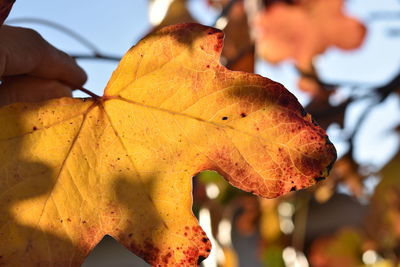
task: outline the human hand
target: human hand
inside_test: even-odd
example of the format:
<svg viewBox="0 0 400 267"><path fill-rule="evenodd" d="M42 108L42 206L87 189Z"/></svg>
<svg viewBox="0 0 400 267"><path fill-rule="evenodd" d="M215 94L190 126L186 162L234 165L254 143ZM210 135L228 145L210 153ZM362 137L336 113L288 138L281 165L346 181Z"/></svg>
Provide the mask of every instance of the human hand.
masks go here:
<svg viewBox="0 0 400 267"><path fill-rule="evenodd" d="M72 90L81 87L85 82L87 78L86 74L76 63L74 59L51 45L46 41L36 32L30 29L3 25L0 29L0 76L2 82L0 86L0 107L15 102L35 102L58 97L71 96Z"/></svg>

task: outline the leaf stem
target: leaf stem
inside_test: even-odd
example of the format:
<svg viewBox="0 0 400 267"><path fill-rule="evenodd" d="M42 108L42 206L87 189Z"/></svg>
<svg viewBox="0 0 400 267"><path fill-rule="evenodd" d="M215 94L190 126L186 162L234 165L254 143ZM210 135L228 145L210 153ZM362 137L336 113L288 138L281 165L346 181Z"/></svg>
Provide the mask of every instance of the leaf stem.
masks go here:
<svg viewBox="0 0 400 267"><path fill-rule="evenodd" d="M100 96L94 93L89 90L82 87L80 87L76 89L79 90L83 92L96 99L100 98Z"/></svg>
<svg viewBox="0 0 400 267"><path fill-rule="evenodd" d="M102 60L117 61L117 62L121 60L121 56L117 56L101 54L93 54L95 55L87 54L70 54L70 56L76 59L80 59L95 60Z"/></svg>

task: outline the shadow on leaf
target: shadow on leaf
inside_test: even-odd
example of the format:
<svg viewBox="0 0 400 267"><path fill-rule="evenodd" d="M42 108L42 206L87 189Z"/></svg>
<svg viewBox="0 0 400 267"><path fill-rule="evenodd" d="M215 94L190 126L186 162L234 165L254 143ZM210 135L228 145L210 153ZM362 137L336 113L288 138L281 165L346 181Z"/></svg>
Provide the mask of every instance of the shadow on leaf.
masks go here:
<svg viewBox="0 0 400 267"><path fill-rule="evenodd" d="M60 237L56 230L44 229L39 225L45 214L44 206L48 204L56 205L53 201L51 194L55 184L55 170L44 163L29 159L24 149L22 136L17 135L9 138L0 137L0 158L2 162L0 169L0 244L0 266L34 266L31 264L36 262L36 266L76 266L81 263L76 260L83 256L76 252L79 251L69 239ZM15 121L14 132L23 133L22 121L17 117ZM59 222L62 224L63 220L58 213ZM20 104L9 106L12 110ZM40 216L32 216L32 214L40 214ZM54 224L48 227L55 228Z"/></svg>

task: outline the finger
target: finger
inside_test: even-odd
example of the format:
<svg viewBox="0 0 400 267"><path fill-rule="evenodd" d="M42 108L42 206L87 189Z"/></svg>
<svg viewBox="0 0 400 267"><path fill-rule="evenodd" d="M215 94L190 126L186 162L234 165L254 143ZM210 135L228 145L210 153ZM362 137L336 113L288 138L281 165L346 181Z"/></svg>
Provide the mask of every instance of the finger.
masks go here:
<svg viewBox="0 0 400 267"><path fill-rule="evenodd" d="M82 86L85 82L87 78L86 74L77 64L74 59L69 56L65 53L55 48L46 41L36 32L27 28L13 27L4 25L0 30L0 76L5 76L27 74L41 78L53 80L57 80L77 88Z"/></svg>
<svg viewBox="0 0 400 267"><path fill-rule="evenodd" d="M64 97L67 96L71 96L72 94L71 88L66 85L54 80L49 80L25 75L23 76L14 76L6 78L0 85L0 107L16 102L38 102L54 98Z"/></svg>

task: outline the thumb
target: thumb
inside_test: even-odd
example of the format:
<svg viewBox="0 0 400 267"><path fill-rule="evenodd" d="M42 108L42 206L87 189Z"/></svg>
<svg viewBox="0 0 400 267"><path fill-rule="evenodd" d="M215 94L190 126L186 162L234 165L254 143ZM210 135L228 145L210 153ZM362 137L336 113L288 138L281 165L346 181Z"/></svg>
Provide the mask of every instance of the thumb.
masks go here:
<svg viewBox="0 0 400 267"><path fill-rule="evenodd" d="M4 78L0 86L0 107L16 102L38 102L50 99L55 98L63 97L72 95L71 88L66 85L54 80L51 80L24 75L14 76Z"/></svg>

